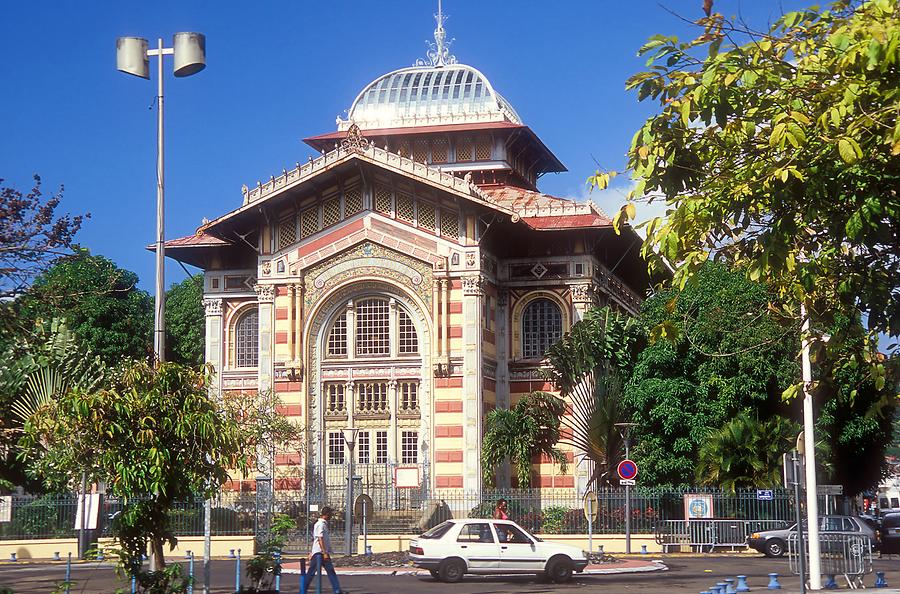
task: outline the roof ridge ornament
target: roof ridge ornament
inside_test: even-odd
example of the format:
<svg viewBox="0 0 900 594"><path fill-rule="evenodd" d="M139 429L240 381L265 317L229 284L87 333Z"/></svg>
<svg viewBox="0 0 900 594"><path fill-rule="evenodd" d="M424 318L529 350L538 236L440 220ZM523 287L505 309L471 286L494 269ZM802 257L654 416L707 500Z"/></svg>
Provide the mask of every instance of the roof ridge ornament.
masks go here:
<svg viewBox="0 0 900 594"><path fill-rule="evenodd" d="M437 24L434 34L434 42L425 42L429 48L426 53L428 61L418 59L415 65L420 66L443 67L443 66L456 64L457 60L456 56L450 53L449 48L455 39L446 40L446 32L443 26L444 21L448 18L442 11L442 1L438 0L438 12L434 17Z"/></svg>
<svg viewBox="0 0 900 594"><path fill-rule="evenodd" d="M340 146L342 150L350 152L357 152L362 153L369 149L370 141L363 136L359 127L356 123L352 123L347 132L347 136L341 142Z"/></svg>

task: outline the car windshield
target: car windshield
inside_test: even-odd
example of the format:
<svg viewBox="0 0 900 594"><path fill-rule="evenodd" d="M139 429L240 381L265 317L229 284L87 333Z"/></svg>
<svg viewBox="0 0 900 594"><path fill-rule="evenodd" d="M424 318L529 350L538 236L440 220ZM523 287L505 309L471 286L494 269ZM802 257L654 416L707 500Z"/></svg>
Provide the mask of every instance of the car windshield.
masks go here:
<svg viewBox="0 0 900 594"><path fill-rule="evenodd" d="M452 527L453 523L448 521L438 525L434 527L422 534L420 538L427 539L439 539Z"/></svg>

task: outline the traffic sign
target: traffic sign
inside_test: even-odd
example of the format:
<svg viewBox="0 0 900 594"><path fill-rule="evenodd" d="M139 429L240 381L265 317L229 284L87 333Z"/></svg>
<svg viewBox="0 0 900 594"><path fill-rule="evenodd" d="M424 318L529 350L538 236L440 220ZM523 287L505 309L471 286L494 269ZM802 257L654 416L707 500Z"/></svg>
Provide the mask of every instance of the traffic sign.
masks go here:
<svg viewBox="0 0 900 594"><path fill-rule="evenodd" d="M598 515L599 507L599 502L596 494L592 489L584 495L583 506L585 517L589 520L596 520Z"/></svg>
<svg viewBox="0 0 900 594"><path fill-rule="evenodd" d="M774 499L774 495L773 490L769 489L757 489L757 500L770 501Z"/></svg>
<svg viewBox="0 0 900 594"><path fill-rule="evenodd" d="M623 486L635 486L637 482L633 479L619 479L619 484Z"/></svg>
<svg viewBox="0 0 900 594"><path fill-rule="evenodd" d="M634 480L638 473L638 468L635 462L629 459L624 459L617 466L617 472L620 479L627 480Z"/></svg>

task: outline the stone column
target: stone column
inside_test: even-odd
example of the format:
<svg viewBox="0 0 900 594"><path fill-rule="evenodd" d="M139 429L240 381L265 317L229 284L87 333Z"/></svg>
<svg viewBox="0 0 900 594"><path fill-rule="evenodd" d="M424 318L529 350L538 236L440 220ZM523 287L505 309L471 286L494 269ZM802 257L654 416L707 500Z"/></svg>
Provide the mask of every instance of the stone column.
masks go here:
<svg viewBox="0 0 900 594"><path fill-rule="evenodd" d="M273 361L274 321L274 305L276 289L274 285L257 285L253 287L257 294L259 323L258 330L259 341L258 366L258 399L261 406L267 406L270 401L266 393L273 389L274 365ZM272 496L272 483L274 467L272 444L268 443L260 443L257 449L257 505L265 505L267 510L271 502ZM259 539L264 535L257 534Z"/></svg>
<svg viewBox="0 0 900 594"><path fill-rule="evenodd" d="M465 454L463 472L463 488L468 491L481 491L481 469L479 453L482 440L481 430L483 413L482 340L483 277L479 275L462 277L463 299L463 326L462 330L463 354L462 372L463 376L463 442L469 446Z"/></svg>
<svg viewBox="0 0 900 594"><path fill-rule="evenodd" d="M496 407L502 409L508 409L510 405L509 360L510 356L509 339L509 291L499 288L497 296L497 311L495 332L496 336L497 369L495 373L496 378ZM509 462L504 462L497 470L497 487L508 488L511 484L511 468Z"/></svg>
<svg viewBox="0 0 900 594"><path fill-rule="evenodd" d="M205 361L212 366L214 375L212 387L218 399L221 395L222 387L223 353L223 339L224 335L223 320L223 300L219 298L205 298L203 302L205 310Z"/></svg>

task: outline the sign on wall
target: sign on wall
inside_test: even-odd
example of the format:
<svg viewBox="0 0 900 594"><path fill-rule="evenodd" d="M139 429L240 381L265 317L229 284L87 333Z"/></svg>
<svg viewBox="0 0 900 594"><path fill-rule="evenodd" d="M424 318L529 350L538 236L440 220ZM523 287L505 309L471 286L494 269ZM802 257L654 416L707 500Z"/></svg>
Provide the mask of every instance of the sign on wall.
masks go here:
<svg viewBox="0 0 900 594"><path fill-rule="evenodd" d="M685 517L687 520L696 519L711 519L714 517L713 508L713 496L710 494L684 494L684 507Z"/></svg>

